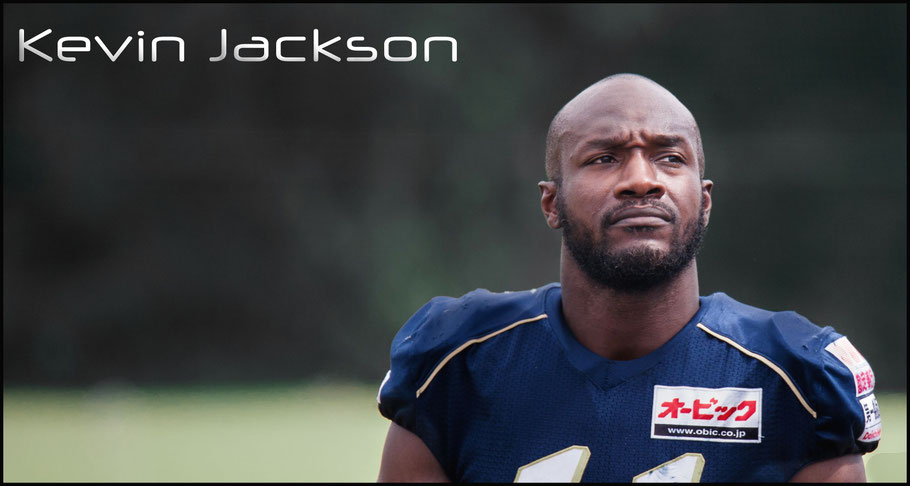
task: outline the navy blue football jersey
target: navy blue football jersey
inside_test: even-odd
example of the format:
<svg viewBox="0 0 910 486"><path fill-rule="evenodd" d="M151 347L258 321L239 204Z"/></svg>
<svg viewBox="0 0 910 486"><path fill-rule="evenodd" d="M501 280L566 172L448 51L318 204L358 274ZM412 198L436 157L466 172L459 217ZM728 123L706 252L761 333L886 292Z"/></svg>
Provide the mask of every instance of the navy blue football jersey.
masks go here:
<svg viewBox="0 0 910 486"><path fill-rule="evenodd" d="M846 338L829 327L819 328L795 312L771 312L742 304L722 293L700 298L700 310L672 339L648 355L629 361L608 360L581 346L563 322L560 285L552 284L531 291L495 293L480 289L458 298L436 297L416 312L394 338L391 349L391 368L379 390L379 412L421 438L453 481L525 482L530 481L652 482L663 481L787 481L808 463L876 449L882 424L873 392L874 377L868 363Z"/></svg>

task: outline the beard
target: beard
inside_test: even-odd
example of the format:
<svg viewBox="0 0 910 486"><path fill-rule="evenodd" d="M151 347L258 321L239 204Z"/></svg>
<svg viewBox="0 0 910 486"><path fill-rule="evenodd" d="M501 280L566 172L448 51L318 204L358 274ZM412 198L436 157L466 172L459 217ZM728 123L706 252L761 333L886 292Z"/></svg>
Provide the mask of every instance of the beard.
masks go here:
<svg viewBox="0 0 910 486"><path fill-rule="evenodd" d="M691 263L699 251L706 229L704 209L705 199L702 195L697 219L688 222L680 232L680 226L675 226L669 251L662 251L646 246L640 246L620 251L612 251L612 243L607 235L610 213L641 202L633 201L619 206L605 216L601 225L601 241L596 244L593 231L585 227L569 212L562 202L563 198L557 197L557 211L563 230L563 238L569 253L587 277L594 282L618 292L627 293L637 293L650 290L669 282ZM671 215L671 224L678 220L677 214L668 207L658 202L652 204L661 207ZM653 227L626 228L625 231L654 231Z"/></svg>

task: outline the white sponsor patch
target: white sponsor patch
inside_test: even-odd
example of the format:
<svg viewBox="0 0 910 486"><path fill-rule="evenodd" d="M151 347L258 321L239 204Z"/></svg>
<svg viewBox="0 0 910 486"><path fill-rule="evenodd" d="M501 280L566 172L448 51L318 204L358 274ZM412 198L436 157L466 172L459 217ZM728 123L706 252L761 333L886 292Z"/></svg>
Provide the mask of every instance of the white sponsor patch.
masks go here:
<svg viewBox="0 0 910 486"><path fill-rule="evenodd" d="M703 388L655 385L653 399L651 425L651 438L660 439L713 441L718 442L761 443L762 388Z"/></svg>
<svg viewBox="0 0 910 486"><path fill-rule="evenodd" d="M825 349L832 354L845 365L846 365L853 375L855 385L856 397L859 397L873 391L875 382L874 374L869 364L854 346L850 343L848 339L844 336L827 345Z"/></svg>
<svg viewBox="0 0 910 486"><path fill-rule="evenodd" d="M878 404L874 394L870 395L860 400L863 410L865 418L865 426L863 432L857 440L864 442L874 442L879 440L882 432L881 417Z"/></svg>

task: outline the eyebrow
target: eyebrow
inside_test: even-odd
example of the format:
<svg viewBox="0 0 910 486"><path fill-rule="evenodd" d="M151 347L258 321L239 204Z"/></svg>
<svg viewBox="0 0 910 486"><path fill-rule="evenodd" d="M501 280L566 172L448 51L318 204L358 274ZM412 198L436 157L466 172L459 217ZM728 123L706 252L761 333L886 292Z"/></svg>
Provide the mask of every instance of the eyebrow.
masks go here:
<svg viewBox="0 0 910 486"><path fill-rule="evenodd" d="M669 135L662 135L658 134L645 138L649 138L657 145L663 147L672 147L684 145L685 140L683 136Z"/></svg>

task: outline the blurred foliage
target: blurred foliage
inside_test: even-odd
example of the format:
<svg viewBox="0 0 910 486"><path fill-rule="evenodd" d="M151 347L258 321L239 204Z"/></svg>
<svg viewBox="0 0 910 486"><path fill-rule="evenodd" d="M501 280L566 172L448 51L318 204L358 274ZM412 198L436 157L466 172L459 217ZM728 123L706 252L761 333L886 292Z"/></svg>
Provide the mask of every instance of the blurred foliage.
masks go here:
<svg viewBox="0 0 910 486"><path fill-rule="evenodd" d="M4 5L3 321L4 384L87 384L114 379L137 383L230 382L338 376L379 381L386 370L391 337L414 310L434 295L460 295L477 287L501 290L532 288L557 279L559 234L548 230L539 211L538 181L543 178L543 140L550 118L577 92L608 73L636 72L653 78L679 96L700 121L715 198L710 230L699 263L702 294L721 290L749 304L777 310L792 309L848 335L874 366L880 388L906 389L906 5L204 5ZM218 53L220 28L228 28L230 44L285 35L362 36L374 47L392 35L449 35L458 39L458 61L345 63L207 62ZM133 46L114 64L96 48L73 63L16 60L19 28L33 36L50 27L54 34L38 43L53 53L53 40L65 35L97 36L119 44L127 35L178 35L186 40L186 63L162 53L160 61L137 63Z"/></svg>

